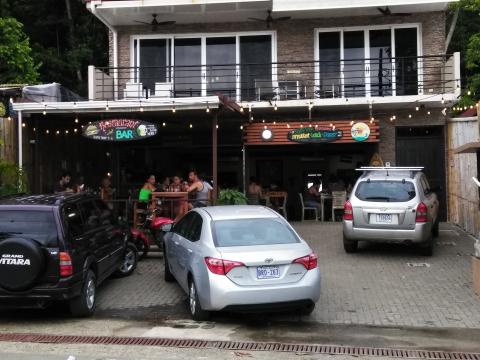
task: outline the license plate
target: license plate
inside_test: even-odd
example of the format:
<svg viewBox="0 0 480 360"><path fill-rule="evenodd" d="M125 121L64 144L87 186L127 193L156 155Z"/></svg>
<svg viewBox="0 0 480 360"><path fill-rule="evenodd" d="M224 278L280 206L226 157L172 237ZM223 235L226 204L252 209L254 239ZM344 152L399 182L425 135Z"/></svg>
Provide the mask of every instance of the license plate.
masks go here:
<svg viewBox="0 0 480 360"><path fill-rule="evenodd" d="M376 222L379 223L392 223L392 215L390 214L376 214Z"/></svg>
<svg viewBox="0 0 480 360"><path fill-rule="evenodd" d="M280 276L279 271L279 267L277 266L261 266L257 267L257 278L260 279L266 279L279 278Z"/></svg>

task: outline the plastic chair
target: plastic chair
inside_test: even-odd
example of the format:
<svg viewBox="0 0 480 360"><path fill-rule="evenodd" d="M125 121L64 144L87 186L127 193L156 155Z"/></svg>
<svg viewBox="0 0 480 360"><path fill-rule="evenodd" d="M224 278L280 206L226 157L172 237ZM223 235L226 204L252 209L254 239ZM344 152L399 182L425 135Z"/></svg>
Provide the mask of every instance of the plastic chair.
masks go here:
<svg viewBox="0 0 480 360"><path fill-rule="evenodd" d="M282 206L278 207L279 212L281 210L283 214L285 219L288 220L286 204L287 204L287 194L286 193L284 197L283 198Z"/></svg>
<svg viewBox="0 0 480 360"><path fill-rule="evenodd" d="M315 221L318 221L318 211L317 207L305 207L302 193L299 193L299 196L301 204L302 210L302 214L301 221L304 221L305 213L305 211L309 210L314 212L315 217Z"/></svg>
<svg viewBox="0 0 480 360"><path fill-rule="evenodd" d="M332 191L332 221L335 221L335 210L343 210L347 198L346 191Z"/></svg>

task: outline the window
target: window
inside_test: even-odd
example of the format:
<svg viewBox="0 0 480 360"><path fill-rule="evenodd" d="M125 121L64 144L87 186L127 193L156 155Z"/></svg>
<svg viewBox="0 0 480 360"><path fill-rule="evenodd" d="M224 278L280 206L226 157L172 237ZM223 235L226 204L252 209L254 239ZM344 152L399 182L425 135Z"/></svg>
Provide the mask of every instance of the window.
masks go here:
<svg viewBox="0 0 480 360"><path fill-rule="evenodd" d="M99 210L100 211L99 215L100 219L99 220L101 225L110 225L115 224L115 219L111 210L103 201L99 200L95 200L95 204Z"/></svg>
<svg viewBox="0 0 480 360"><path fill-rule="evenodd" d="M188 235L189 230L191 226L194 216L194 212L189 212L191 213L188 213L182 218L180 220L177 224L174 225L173 232L181 236L186 238Z"/></svg>
<svg viewBox="0 0 480 360"><path fill-rule="evenodd" d="M80 236L83 232L83 222L82 217L78 208L76 204L69 204L64 207L63 211L64 223L66 224L69 234L73 237Z"/></svg>
<svg viewBox="0 0 480 360"><path fill-rule="evenodd" d="M58 241L57 230L53 211L14 210L0 210L0 239L19 234L19 235L32 238L44 245L53 247L58 246Z"/></svg>
<svg viewBox="0 0 480 360"><path fill-rule="evenodd" d="M273 218L258 218L256 219L218 220L213 222L214 234L214 241L217 247L246 246L266 245L285 244L298 243L299 239L282 220Z"/></svg>
<svg viewBox="0 0 480 360"><path fill-rule="evenodd" d="M100 216L99 211L94 204L93 201L85 201L79 205L85 224L85 231L89 231L97 229L100 225Z"/></svg>
<svg viewBox="0 0 480 360"><path fill-rule="evenodd" d="M184 233L183 237L193 242L197 241L200 239L202 230L203 220L201 216L198 213L194 212L192 214L192 219L188 227Z"/></svg>
<svg viewBox="0 0 480 360"><path fill-rule="evenodd" d="M382 202L405 202L413 199L416 195L414 184L410 181L394 181L375 180L371 181L364 181L360 182L356 190L355 195L357 198L363 201Z"/></svg>

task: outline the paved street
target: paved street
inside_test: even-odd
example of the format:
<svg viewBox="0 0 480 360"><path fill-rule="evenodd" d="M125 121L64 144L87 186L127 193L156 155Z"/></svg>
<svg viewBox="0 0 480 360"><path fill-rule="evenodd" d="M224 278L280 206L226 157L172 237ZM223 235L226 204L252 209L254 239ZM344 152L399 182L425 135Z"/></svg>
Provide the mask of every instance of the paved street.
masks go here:
<svg viewBox="0 0 480 360"><path fill-rule="evenodd" d="M321 297L313 314L306 320L329 324L347 324L422 327L480 328L480 298L473 293L472 286L471 261L470 255L473 251L473 239L459 229L449 224L442 224L440 233L433 257L423 257L412 247L384 245L363 245L357 254L344 254L341 238L341 223L294 223L295 228L310 244L319 255L319 265L323 276ZM97 316L114 315L120 317L154 317L160 319L164 317L179 319L188 318L185 300L186 296L175 283L171 284L163 282L163 260L156 254L141 262L137 272L131 278L108 281L99 292L99 311ZM298 320L298 315L277 315L275 320ZM220 314L215 317L231 316L227 314Z"/></svg>

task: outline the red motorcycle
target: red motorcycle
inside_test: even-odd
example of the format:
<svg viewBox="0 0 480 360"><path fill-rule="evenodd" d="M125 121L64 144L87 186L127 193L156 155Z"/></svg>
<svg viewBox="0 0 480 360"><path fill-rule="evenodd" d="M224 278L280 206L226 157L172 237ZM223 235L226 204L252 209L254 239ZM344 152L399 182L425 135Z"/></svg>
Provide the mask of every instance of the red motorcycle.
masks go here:
<svg viewBox="0 0 480 360"><path fill-rule="evenodd" d="M145 258L150 250L150 245L156 245L160 251L163 251L163 239L164 233L162 230L163 225L174 223L172 219L166 217L154 216L154 212L149 212L146 217L142 224L137 228L131 228L132 240L136 247L137 247L139 259Z"/></svg>

